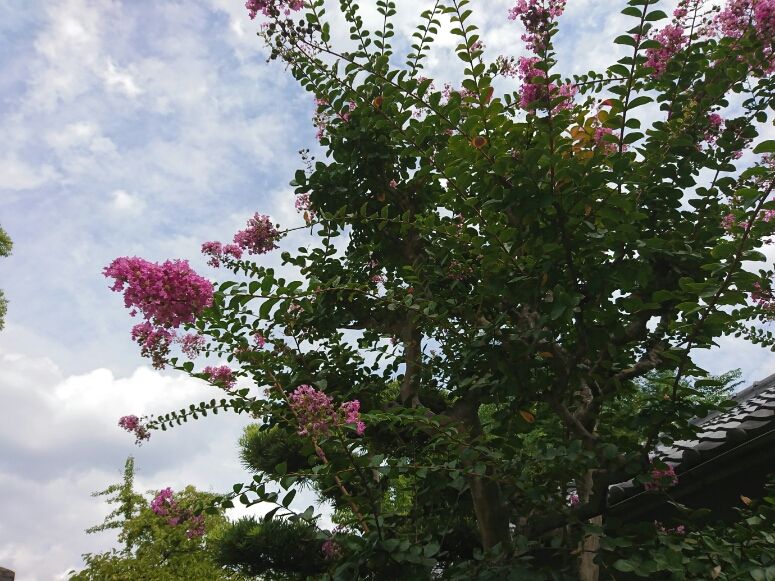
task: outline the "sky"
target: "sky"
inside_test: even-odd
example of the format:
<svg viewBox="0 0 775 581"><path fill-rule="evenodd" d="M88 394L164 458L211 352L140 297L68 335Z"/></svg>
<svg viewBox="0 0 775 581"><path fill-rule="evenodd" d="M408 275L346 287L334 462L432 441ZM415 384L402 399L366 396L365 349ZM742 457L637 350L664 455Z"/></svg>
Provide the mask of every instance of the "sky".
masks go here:
<svg viewBox="0 0 775 581"><path fill-rule="evenodd" d="M100 272L117 256L139 256L151 260L187 258L195 270L217 281L223 275L207 267L198 249L205 240L227 240L257 210L286 226L301 225L288 183L301 165L299 150L316 147L312 100L277 62L270 63L240 0L0 0L0 224L14 240L14 255L0 261L0 285L11 302L4 332L0 332L0 565L17 571L17 581L63 580L68 569L81 566L81 553L102 551L115 543L115 534L86 535L83 530L102 521L109 508L89 494L119 480L126 456L135 455L139 490L194 485L203 490L222 491L249 477L239 465L236 443L247 420L221 414L155 435L140 448L115 424L121 415L159 413L216 396L215 388L182 375L150 368L128 336L133 321ZM619 56L622 47L610 43L626 24L613 0L569 0L558 45L562 72L569 74L602 68ZM741 367L748 383L775 372L775 354L733 339L722 339L720 348L699 358L712 373ZM508 0L473 1L489 57L524 54L518 26L506 19ZM441 34L429 61L428 77L454 82L460 79L450 34ZM398 0L397 37L404 44L426 1ZM294 237L283 242L288 249L306 241ZM347 38L344 26L334 26L334 37ZM279 267L279 252L262 260ZM363 2L368 22L374 2Z"/></svg>

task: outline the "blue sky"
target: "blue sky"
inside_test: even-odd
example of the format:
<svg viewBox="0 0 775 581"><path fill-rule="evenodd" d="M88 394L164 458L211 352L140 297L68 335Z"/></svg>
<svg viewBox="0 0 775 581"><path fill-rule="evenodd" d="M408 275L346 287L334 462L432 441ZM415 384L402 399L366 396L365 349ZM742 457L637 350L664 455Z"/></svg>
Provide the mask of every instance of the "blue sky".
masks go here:
<svg viewBox="0 0 775 581"><path fill-rule="evenodd" d="M0 223L14 239L14 256L0 261L0 283L11 302L6 328L0 335L0 564L16 570L19 581L59 580L66 569L80 565L80 553L109 547L113 535L86 536L82 530L100 521L108 509L88 494L118 480L125 456L135 453L141 490L192 483L203 489L223 490L244 477L234 448L244 420L220 416L155 436L139 450L116 425L118 416L165 411L213 393L202 382L150 369L128 337L132 321L99 272L115 257L136 255L152 260L187 257L197 271L216 277L198 252L202 240L227 239L257 210L288 226L300 224L288 183L300 162L297 150L315 147L311 99L277 63L269 63L240 0L0 0ZM570 0L558 46L564 73L582 72L609 64L621 48L610 44L626 23L612 0ZM519 27L506 19L507 0L478 0L483 36L490 56L522 53ZM730 339L723 341L723 350L702 356L711 371L742 367L747 381L757 380L775 371L775 355ZM430 60L429 76L454 82L459 79L450 35L442 35ZM398 0L397 36L406 38L425 2ZM340 26L333 30L341 38L347 31ZM276 265L277 253L266 260Z"/></svg>

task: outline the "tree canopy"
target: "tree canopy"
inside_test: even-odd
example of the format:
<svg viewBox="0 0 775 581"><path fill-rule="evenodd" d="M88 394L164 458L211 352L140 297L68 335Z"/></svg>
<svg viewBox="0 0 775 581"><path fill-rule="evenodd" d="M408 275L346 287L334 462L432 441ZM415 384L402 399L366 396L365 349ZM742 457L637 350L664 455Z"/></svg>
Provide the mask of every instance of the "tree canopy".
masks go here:
<svg viewBox="0 0 775 581"><path fill-rule="evenodd" d="M235 275L213 287L182 260L159 263L120 257L104 270L129 307L144 319L131 334L158 368L169 365L224 390L221 397L182 410L123 423L140 441L156 431L221 410L252 414L259 422L243 439L243 459L257 474L220 503L273 504L268 517L240 523L231 533L230 546L244 542L245 571L321 579L595 579L599 573L671 574L675 560L643 560L632 551L664 536L680 555L691 539L652 525L632 532L617 528L607 514L607 487L630 478L656 495L668 495L678 476L653 453L656 447L697 433L693 418L722 403L706 393L732 378L712 378L694 358L729 333L772 347L773 269L757 269L775 229L773 141L759 138L775 107L772 48L775 7L770 0L730 0L718 8L700 0L683 0L670 17L652 0L631 0L621 5L630 27L613 41L627 53L606 69L564 79L558 72L553 43L565 4L564 0L519 0L508 15L530 54L491 56L475 23L475 7L466 0L439 0L421 14L407 55L394 53L396 1L377 0L378 27L367 29L358 2L342 0L337 16L348 23L349 40L337 40L323 0L250 0L250 16L263 18L261 33L272 53L314 98L322 158L306 153L292 183L301 223L284 228L257 212L230 243L206 242L202 248L212 264ZM452 36L463 79L457 86L422 75L432 44L441 32ZM292 503L299 487L311 487L335 507L337 529L323 529L313 507L298 511ZM292 534L316 556L304 565L271 560L270 540ZM732 578L731 570L707 553L694 577ZM308 230L310 244L291 250L281 240L294 230ZM262 255L280 249L285 270L282 274L260 263ZM764 549L751 567L762 572L775 561L773 550Z"/></svg>

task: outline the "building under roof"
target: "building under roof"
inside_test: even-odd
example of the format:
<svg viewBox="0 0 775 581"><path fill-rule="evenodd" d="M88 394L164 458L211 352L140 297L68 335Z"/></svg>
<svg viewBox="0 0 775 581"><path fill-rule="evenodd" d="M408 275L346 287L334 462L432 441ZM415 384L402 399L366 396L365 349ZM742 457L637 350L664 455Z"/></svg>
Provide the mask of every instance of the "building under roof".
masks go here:
<svg viewBox="0 0 775 581"><path fill-rule="evenodd" d="M727 518L734 516L733 507L741 507L740 495L752 498L761 497L767 478L775 475L775 373L736 394L733 398L739 404L725 412L717 412L695 421L700 430L696 439L675 441L672 446L657 448L654 455L673 467L678 476L678 484L668 490L671 498L693 508L708 507L716 517ZM645 491L642 485L629 481L610 486L608 496L609 514L624 516L629 520L658 518L669 511L664 495L658 495Z"/></svg>

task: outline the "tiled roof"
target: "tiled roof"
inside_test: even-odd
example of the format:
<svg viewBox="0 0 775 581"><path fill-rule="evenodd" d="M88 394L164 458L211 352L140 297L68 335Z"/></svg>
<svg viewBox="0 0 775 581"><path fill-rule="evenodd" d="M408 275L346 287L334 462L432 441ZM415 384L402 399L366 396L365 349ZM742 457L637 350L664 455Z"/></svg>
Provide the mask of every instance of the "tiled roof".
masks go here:
<svg viewBox="0 0 775 581"><path fill-rule="evenodd" d="M775 373L735 394L734 399L740 403L726 412L716 413L695 421L695 425L701 428L696 439L675 441L672 446L661 446L656 449L655 455L674 467L678 474L731 450L750 440L775 429ZM629 497L638 490L632 481L612 485L609 489L609 505Z"/></svg>

